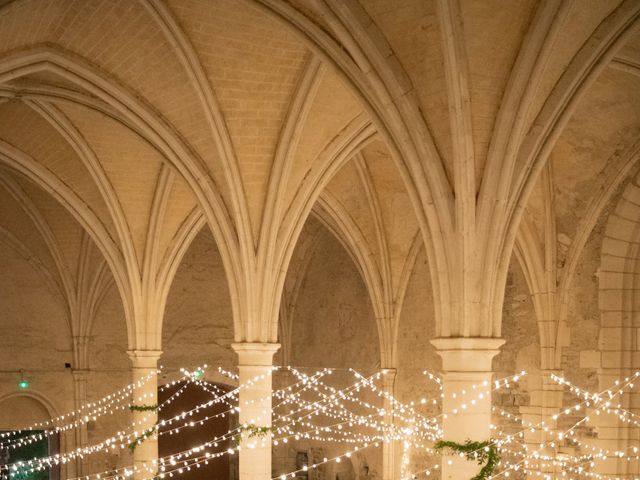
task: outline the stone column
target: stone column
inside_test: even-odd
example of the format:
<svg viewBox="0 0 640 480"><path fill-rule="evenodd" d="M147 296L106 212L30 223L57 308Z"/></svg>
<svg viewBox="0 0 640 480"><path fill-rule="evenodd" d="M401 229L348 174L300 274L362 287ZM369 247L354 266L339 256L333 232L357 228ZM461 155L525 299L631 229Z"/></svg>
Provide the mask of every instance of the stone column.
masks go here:
<svg viewBox="0 0 640 480"><path fill-rule="evenodd" d="M439 338L432 341L443 362L443 392L444 396L442 406L444 439L462 443L468 439L476 441L484 441L490 439L491 435L490 425L492 420L491 401L491 394L483 394L483 398L479 398L479 388L473 389L473 385L480 386L487 382L486 390L491 390L492 370L492 360L505 340L497 338ZM442 462L442 480L456 480L471 478L477 474L480 468L476 462L467 460L457 455L445 455ZM463 390L469 393L460 395ZM452 398L455 392L458 398ZM473 398L475 404L470 403Z"/></svg>
<svg viewBox="0 0 640 480"><path fill-rule="evenodd" d="M157 375L157 364L162 352L158 350L133 350L128 352L132 362L132 381L136 383L143 380L142 385L133 387L133 405L157 405L157 390L158 386ZM136 471L134 475L134 479L150 478L155 474L158 455L158 447L157 434L148 437L137 446L133 453L133 460ZM140 435L149 429L154 427L158 418L156 410L148 411L133 411L132 417L135 431ZM150 374L152 378L147 378Z"/></svg>
<svg viewBox="0 0 640 480"><path fill-rule="evenodd" d="M563 396L563 387L550 378L552 374L562 376L562 371L542 370L539 375L528 375L528 380L530 384L530 398L529 405L519 407L524 427L530 424L538 425L542 422L552 430L546 433L541 427L532 432L528 429L524 431L524 440L530 451L540 451L541 455L548 455L552 457L557 454L557 444L554 450L549 445L555 438L554 434L558 423L552 419L562 408ZM546 473L551 475L555 473L561 473L559 469L547 464L550 462L537 462L530 459L530 468L535 474L526 478L539 478L538 473ZM547 444L546 448L540 450L540 444Z"/></svg>
<svg viewBox="0 0 640 480"><path fill-rule="evenodd" d="M399 476L397 471L397 459L396 454L398 441L385 441L382 446L382 480L396 480ZM395 368L386 368L382 370L382 387L385 393L393 397L394 395L395 380L397 371ZM393 434L394 416L394 406L392 401L385 398L384 403L384 407L385 413L384 422L389 433Z"/></svg>
<svg viewBox="0 0 640 480"><path fill-rule="evenodd" d="M272 390L272 370L273 355L281 345L274 343L250 343L236 343L231 346L238 355L239 379L241 387L239 394L239 424L252 424L259 427L266 426L271 426ZM271 448L272 442L270 434L263 438L249 438L246 433L242 439L239 457L239 474L240 480L271 480Z"/></svg>
<svg viewBox="0 0 640 480"><path fill-rule="evenodd" d="M78 411L77 416L77 420L81 420L83 413L80 408L87 403L87 386L89 371L84 369L75 369L72 371L74 390L74 408ZM78 428L74 429L75 437L75 447L78 448L88 446L88 436L87 425L85 422L81 422ZM82 458L78 457L75 462L75 476L86 476L87 466Z"/></svg>

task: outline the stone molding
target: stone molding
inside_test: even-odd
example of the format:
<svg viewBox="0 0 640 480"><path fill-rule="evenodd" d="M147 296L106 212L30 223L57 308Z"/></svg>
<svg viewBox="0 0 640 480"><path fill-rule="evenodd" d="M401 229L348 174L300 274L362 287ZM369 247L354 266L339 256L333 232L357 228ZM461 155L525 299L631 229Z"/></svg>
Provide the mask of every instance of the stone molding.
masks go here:
<svg viewBox="0 0 640 480"><path fill-rule="evenodd" d="M132 368L157 368L157 363L159 359L162 354L162 350L128 350L127 352L132 362Z"/></svg>
<svg viewBox="0 0 640 480"><path fill-rule="evenodd" d="M491 371L493 358L500 352L500 348L505 342L503 338L483 337L454 337L450 338L438 338L430 340L443 360L443 370L446 372L484 372Z"/></svg>
<svg viewBox="0 0 640 480"><path fill-rule="evenodd" d="M273 361L273 356L280 347L279 343L244 342L243 342L239 343L233 343L231 346L238 356L238 366L271 366Z"/></svg>

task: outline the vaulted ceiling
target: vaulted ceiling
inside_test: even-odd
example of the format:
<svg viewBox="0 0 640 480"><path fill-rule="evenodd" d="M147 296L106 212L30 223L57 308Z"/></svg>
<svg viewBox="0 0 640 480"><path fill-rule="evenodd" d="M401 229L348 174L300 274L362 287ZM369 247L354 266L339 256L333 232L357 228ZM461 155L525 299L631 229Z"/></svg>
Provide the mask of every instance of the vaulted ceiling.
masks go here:
<svg viewBox="0 0 640 480"><path fill-rule="evenodd" d="M555 256L558 235L576 258L612 192L636 169L640 123L640 5L637 1L361 0L241 0L16 0L0 4L0 238L36 264L69 305L72 332L86 330L92 308L112 275L125 304L131 348L157 348L161 338L161 317L172 278L191 240L206 222L211 229L225 264L233 304L237 340L275 341L280 298L289 262L310 212L338 237L357 264L369 290L382 339L382 356L392 363L399 310L416 254L426 247L439 305L435 315L456 317L454 293L460 284L474 303L501 303L500 279L508 267L514 238L532 289L546 282L570 284L570 268L553 264L551 281L543 259ZM478 270L470 286L451 272ZM495 288L475 285L495 271ZM485 335L499 335L499 326L477 327ZM94 289L81 294L88 277Z"/></svg>

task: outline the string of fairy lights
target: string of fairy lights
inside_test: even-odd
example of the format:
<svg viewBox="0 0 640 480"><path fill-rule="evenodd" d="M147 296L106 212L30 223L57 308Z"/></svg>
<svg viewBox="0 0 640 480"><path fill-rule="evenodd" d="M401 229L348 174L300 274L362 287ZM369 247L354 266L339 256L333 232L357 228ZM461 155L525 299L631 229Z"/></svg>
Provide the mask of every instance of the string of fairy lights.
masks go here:
<svg viewBox="0 0 640 480"><path fill-rule="evenodd" d="M160 387L160 391L172 389L167 399L155 405L139 404L156 396L146 393L149 381L160 373L155 371L109 395L52 419L9 432L0 432L0 450L11 451L62 433L67 433L122 411L139 409L126 428L92 444L78 446L61 453L0 464L0 473L32 473L100 454L110 454L137 448L145 442L183 433L210 424L218 419L226 419L228 428L195 446L149 461L75 477L69 480L124 480L132 476L154 479L173 478L227 456L235 456L243 450L301 442L322 446L325 454L289 471L278 474L273 480L286 480L304 472L343 462L352 456L383 445L399 445L401 449L400 475L403 480L433 477L442 468L440 462L451 463L454 457L441 455L433 445L445 437L443 422L490 401L497 392L509 391L526 375L525 371L492 381L485 380L453 392L436 373L424 371L425 382L433 384L427 396L404 403L383 386L385 370L366 376L352 369L323 368L304 373L302 369L289 366L268 368L262 373L242 382L237 374L219 368L217 372L238 386L223 388L204 379L208 367L204 365L193 370L182 369L179 378ZM550 480L555 478L617 480L621 477L599 472L598 466L613 459L618 462L640 462L640 450L633 442L617 449L608 448L589 432L598 426L600 418L610 417L623 425L640 427L640 416L633 411L626 396L633 393L640 376L640 372L615 381L611 387L593 393L558 375L549 376L561 389L578 400L537 421L529 421L505 408L491 407L492 416L500 422L491 425L491 444L501 455L491 479L530 477ZM175 415L164 414L165 409L183 395L189 385L198 388L207 399ZM277 373L284 373L285 385L243 401L242 393ZM241 413L268 404L268 410L240 423Z"/></svg>

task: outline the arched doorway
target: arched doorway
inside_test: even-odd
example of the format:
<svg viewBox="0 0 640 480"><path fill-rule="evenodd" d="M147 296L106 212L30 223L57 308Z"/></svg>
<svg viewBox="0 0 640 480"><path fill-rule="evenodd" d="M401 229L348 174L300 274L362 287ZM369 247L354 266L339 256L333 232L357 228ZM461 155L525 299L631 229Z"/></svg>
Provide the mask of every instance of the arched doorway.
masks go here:
<svg viewBox="0 0 640 480"><path fill-rule="evenodd" d="M46 423L53 415L53 410L45 401L35 394L12 394L0 399L0 432L15 432L11 436L3 440L3 445L0 445L0 480L60 480L60 466L34 471L21 470L16 472L11 470L5 466L21 461L51 456L60 452L60 441L59 434L47 434L41 429L19 431L15 430L39 422ZM21 438L25 442L20 442Z"/></svg>

